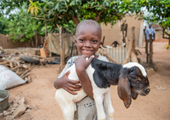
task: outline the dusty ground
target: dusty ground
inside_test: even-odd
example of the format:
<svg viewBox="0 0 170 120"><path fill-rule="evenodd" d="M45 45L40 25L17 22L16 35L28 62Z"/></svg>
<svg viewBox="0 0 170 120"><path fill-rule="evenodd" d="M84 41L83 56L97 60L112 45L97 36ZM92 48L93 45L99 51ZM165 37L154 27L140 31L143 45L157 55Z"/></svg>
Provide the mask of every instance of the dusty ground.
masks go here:
<svg viewBox="0 0 170 120"><path fill-rule="evenodd" d="M154 74L149 76L151 91L149 95L145 97L140 96L134 101L133 99L131 107L128 109L125 108L122 101L119 98L117 94L117 86L111 86L111 93L113 106L115 110L115 120L170 120L170 93L169 95L170 89L170 51L165 50L164 46L169 42L154 42L154 50L153 59L157 66L158 70ZM16 119L17 120L63 120L62 112L60 108L54 98L56 90L53 86L54 79L55 80L59 74L58 75L59 65L53 65L44 67L43 66L33 69L31 74L32 82L9 90L10 94L9 101L11 101L17 96L21 97L25 97L26 101L26 105L27 104L34 108L29 112ZM142 55L139 56L142 62L145 62L146 54L144 54L144 48L140 48ZM164 88L162 89L156 89L158 88Z"/></svg>

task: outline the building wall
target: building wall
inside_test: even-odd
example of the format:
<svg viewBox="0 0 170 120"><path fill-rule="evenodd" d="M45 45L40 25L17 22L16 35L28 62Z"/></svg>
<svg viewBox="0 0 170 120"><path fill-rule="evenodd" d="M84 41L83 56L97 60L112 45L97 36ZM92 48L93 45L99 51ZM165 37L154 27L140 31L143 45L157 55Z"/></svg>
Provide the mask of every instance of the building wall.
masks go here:
<svg viewBox="0 0 170 120"><path fill-rule="evenodd" d="M122 46L122 41L123 35L122 37L121 27L122 21L127 20L126 21L127 25L128 23L128 28L127 35L128 39L131 39L131 30L134 25L135 29L135 37L136 45L138 46L139 43L140 29L144 29L140 27L141 25L141 23L142 25L144 21L142 20L138 20L134 18L137 16L127 16L121 21L119 21L113 26L110 25L112 24L108 24L107 26L103 24L101 24L102 32L102 36L105 36L105 40L104 45L109 45L109 46L113 43L111 42L118 41Z"/></svg>
<svg viewBox="0 0 170 120"><path fill-rule="evenodd" d="M23 42L19 42L19 41L14 43L13 40L9 39L9 37L5 35L1 34L0 35L0 46L4 48L5 49L13 48L22 47L38 47L34 45L36 44L34 42L36 41L32 42L28 42L28 41ZM39 37L38 40L39 38L38 45L42 45L43 41L42 43L42 39L39 35Z"/></svg>

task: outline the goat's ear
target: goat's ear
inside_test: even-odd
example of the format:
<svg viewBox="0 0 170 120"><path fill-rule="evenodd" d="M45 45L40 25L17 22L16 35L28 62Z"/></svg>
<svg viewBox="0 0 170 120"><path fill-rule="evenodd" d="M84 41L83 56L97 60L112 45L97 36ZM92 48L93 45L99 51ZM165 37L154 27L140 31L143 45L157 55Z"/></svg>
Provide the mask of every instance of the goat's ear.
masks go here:
<svg viewBox="0 0 170 120"><path fill-rule="evenodd" d="M131 96L135 101L138 96L138 94L133 91L131 91Z"/></svg>
<svg viewBox="0 0 170 120"><path fill-rule="evenodd" d="M130 106L131 102L131 94L130 83L128 79L128 77L129 69L125 68L123 68L119 77L118 86L118 94L120 98L121 99L122 99L126 108L128 108Z"/></svg>

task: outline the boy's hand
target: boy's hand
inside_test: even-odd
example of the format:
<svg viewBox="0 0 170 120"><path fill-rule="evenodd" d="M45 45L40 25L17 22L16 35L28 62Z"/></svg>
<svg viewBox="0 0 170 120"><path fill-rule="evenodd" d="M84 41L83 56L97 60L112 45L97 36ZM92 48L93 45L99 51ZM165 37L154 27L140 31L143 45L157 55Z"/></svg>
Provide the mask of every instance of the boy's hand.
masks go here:
<svg viewBox="0 0 170 120"><path fill-rule="evenodd" d="M93 99L93 95L91 83L88 76L86 72L86 69L89 65L93 59L94 57L94 55L92 56L87 60L86 59L87 55L82 55L78 57L76 61L75 59L75 65L77 74L81 83L83 89L88 96L92 99Z"/></svg>
<svg viewBox="0 0 170 120"><path fill-rule="evenodd" d="M70 72L69 70L68 72L64 74L62 78L59 78L63 80L59 80L59 83L57 83L61 85L59 86L64 89L68 92L73 95L74 95L78 94L73 91L78 91L82 88L81 87L80 85L75 85L80 83L80 81L76 80L78 81L68 79L68 74L69 76Z"/></svg>
<svg viewBox="0 0 170 120"><path fill-rule="evenodd" d="M86 59L87 55L83 55L79 56L75 61L75 64L76 70L79 69L81 71L86 69L89 65L93 59L94 57L94 55L90 56L90 57L87 61Z"/></svg>

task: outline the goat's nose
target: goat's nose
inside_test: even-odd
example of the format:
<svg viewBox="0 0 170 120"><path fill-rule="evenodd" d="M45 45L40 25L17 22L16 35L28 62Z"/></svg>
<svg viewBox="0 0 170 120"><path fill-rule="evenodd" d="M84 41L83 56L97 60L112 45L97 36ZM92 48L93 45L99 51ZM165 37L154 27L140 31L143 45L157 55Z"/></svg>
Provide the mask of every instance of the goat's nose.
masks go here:
<svg viewBox="0 0 170 120"><path fill-rule="evenodd" d="M146 88L145 91L146 95L147 94L150 92L150 88Z"/></svg>

